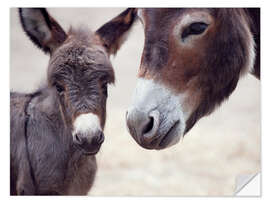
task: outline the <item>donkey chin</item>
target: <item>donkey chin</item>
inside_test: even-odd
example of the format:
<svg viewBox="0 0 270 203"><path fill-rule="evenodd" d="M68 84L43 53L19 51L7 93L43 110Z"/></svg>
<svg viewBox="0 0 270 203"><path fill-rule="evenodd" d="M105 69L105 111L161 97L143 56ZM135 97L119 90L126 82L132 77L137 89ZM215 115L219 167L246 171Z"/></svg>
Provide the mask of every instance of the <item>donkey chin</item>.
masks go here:
<svg viewBox="0 0 270 203"><path fill-rule="evenodd" d="M75 120L73 124L74 129L72 133L74 145L80 149L85 155L95 155L99 150L101 146L104 141L104 135L102 130L101 130L99 118L94 114L92 113L85 113L87 114L82 114L78 116Z"/></svg>
<svg viewBox="0 0 270 203"><path fill-rule="evenodd" d="M157 83L152 80L148 80L140 78L138 80L136 88L133 96L132 105L127 112L126 116L127 126L130 133L137 143L144 148L149 149L163 149L178 143L180 139L183 135L185 130L186 124L186 115L183 111L181 104L183 99L183 95L176 95L172 93L169 89L164 86Z"/></svg>

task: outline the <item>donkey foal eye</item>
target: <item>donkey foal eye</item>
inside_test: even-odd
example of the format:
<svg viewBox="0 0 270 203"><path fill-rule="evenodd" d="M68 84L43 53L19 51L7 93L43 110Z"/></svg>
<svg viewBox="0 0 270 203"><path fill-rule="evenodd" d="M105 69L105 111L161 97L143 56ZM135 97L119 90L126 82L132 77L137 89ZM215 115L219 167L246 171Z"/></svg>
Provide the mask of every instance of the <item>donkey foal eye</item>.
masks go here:
<svg viewBox="0 0 270 203"><path fill-rule="evenodd" d="M64 89L61 85L57 84L55 84L56 89L58 93L60 93L64 91Z"/></svg>
<svg viewBox="0 0 270 203"><path fill-rule="evenodd" d="M188 27L183 30L185 31L183 31L181 36L182 38L183 39L189 36L190 35L197 35L201 34L205 31L208 26L208 24L201 22L195 22L197 23L193 23L188 26Z"/></svg>

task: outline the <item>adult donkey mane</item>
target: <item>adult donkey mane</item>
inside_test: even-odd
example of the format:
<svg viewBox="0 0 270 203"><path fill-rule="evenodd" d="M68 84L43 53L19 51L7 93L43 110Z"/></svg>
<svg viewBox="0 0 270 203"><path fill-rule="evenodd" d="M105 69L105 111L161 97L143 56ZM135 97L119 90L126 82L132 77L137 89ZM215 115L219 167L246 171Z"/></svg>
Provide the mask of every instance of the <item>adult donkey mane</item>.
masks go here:
<svg viewBox="0 0 270 203"><path fill-rule="evenodd" d="M131 134L138 144L147 149L163 149L177 143L181 137L187 133L201 117L211 114L223 101L229 97L236 87L240 77L249 72L259 79L260 75L260 10L255 8L249 9L233 8L143 8L138 10L137 14L144 27L145 41L138 77L139 77L136 89L134 93L132 105L127 113L127 125Z"/></svg>
<svg viewBox="0 0 270 203"><path fill-rule="evenodd" d="M109 57L119 49L123 37L135 18L135 9L127 9L95 32L91 32L85 27L77 29L71 28L67 34L44 8L21 8L19 11L21 23L25 32L35 45L50 55L49 63L47 71L47 84L35 92L28 94L14 92L10 93L10 108L11 120L10 124L11 134L10 191L11 195L86 195L94 181L97 168L95 155L99 150L104 140L103 130L105 125L106 115L107 85L114 82L114 72ZM101 31L110 26L111 30Z"/></svg>

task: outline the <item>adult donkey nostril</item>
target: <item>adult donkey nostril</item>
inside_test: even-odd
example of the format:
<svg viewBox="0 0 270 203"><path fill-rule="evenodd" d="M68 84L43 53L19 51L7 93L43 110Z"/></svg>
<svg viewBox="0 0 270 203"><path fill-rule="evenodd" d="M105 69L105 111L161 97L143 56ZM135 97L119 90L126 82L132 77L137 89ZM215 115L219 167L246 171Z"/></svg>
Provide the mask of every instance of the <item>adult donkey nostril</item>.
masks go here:
<svg viewBox="0 0 270 203"><path fill-rule="evenodd" d="M157 134L158 129L159 127L160 119L160 115L158 111L156 110L149 112L149 122L146 127L142 135L144 141L150 144L151 143L152 145L153 140L155 140L158 135Z"/></svg>
<svg viewBox="0 0 270 203"><path fill-rule="evenodd" d="M127 125L132 136L139 144L145 145L149 145L151 142L156 136L159 124L159 112L155 110L156 111L151 111L150 113L137 110L138 109L132 109L128 111L127 118Z"/></svg>
<svg viewBox="0 0 270 203"><path fill-rule="evenodd" d="M145 112L137 110L138 109L133 109L128 111L126 119L127 121L127 125L129 129L129 130L133 137L137 140L139 140L144 131L147 130L146 126L148 125L149 121L150 121L148 116Z"/></svg>
<svg viewBox="0 0 270 203"><path fill-rule="evenodd" d="M154 123L154 118L153 117L149 117L149 121L145 127L144 128L142 132L142 134L145 134L151 131L153 127Z"/></svg>

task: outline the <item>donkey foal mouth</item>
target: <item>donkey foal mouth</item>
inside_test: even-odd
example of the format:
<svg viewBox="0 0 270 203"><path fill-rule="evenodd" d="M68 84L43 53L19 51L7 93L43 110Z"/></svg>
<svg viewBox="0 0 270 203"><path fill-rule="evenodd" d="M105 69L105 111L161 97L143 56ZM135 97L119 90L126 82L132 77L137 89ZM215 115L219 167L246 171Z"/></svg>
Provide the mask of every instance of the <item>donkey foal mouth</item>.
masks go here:
<svg viewBox="0 0 270 203"><path fill-rule="evenodd" d="M86 149L81 147L82 146L80 146L76 144L74 144L74 145L78 151L79 151L84 155L88 156L93 155L95 155L99 152L101 145L100 146L96 146L95 149L89 150Z"/></svg>
<svg viewBox="0 0 270 203"><path fill-rule="evenodd" d="M92 152L88 152L84 150L82 150L83 154L88 156L92 155L96 155L99 151L99 148L97 151Z"/></svg>
<svg viewBox="0 0 270 203"><path fill-rule="evenodd" d="M101 145L96 149L91 151L88 151L84 149L81 150L83 154L89 156L90 155L94 155L98 153L100 149Z"/></svg>

